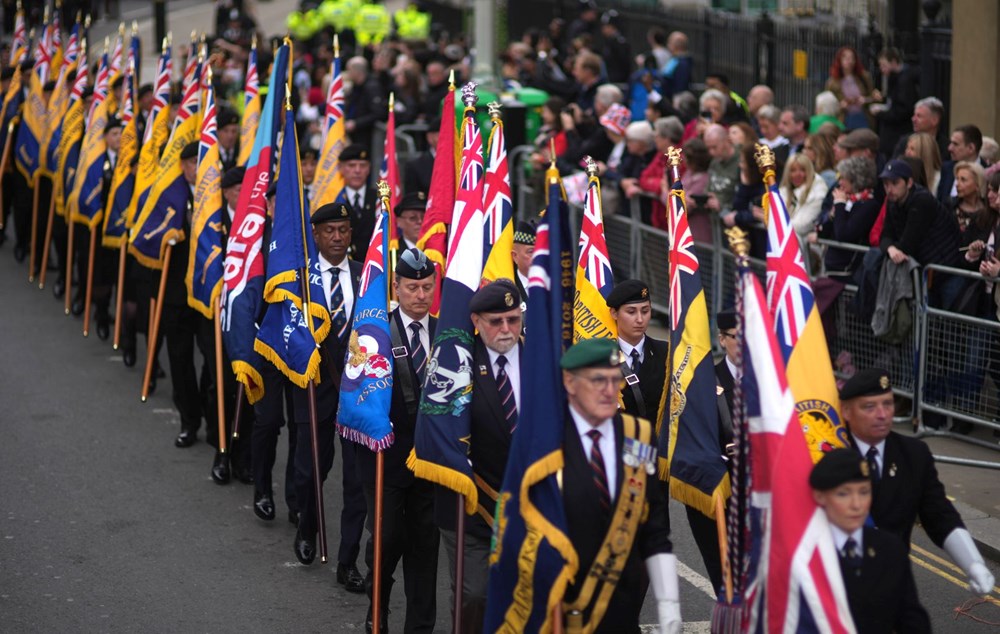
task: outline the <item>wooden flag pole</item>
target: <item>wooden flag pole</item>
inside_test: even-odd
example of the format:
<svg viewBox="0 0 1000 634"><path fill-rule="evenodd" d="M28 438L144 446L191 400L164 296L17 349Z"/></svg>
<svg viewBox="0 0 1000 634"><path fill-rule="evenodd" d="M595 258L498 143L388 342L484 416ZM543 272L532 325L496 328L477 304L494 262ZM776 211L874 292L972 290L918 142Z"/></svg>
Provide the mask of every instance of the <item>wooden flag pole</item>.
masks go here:
<svg viewBox="0 0 1000 634"><path fill-rule="evenodd" d="M552 615L552 630L553 634L564 634L564 630L562 606L561 602L553 606Z"/></svg>
<svg viewBox="0 0 1000 634"><path fill-rule="evenodd" d="M51 247L55 210L55 196L50 197L50 205L48 213L48 219L43 246L42 259L39 274L39 290L44 289L48 264L49 252Z"/></svg>
<svg viewBox="0 0 1000 634"><path fill-rule="evenodd" d="M115 321L114 332L113 347L114 351L119 349L122 326L124 298L123 292L125 276L127 251L127 236L123 236L119 249L119 261L116 294Z"/></svg>
<svg viewBox="0 0 1000 634"><path fill-rule="evenodd" d="M321 562L325 564L328 560L325 520L325 513L322 488L322 477L320 471L318 442L318 419L315 390L315 380L310 380L307 389L310 422L311 450L312 455L314 488L316 494L318 539ZM304 276L302 279L307 280Z"/></svg>
<svg viewBox="0 0 1000 634"><path fill-rule="evenodd" d="M36 250L36 246L38 227L38 216L39 194L41 177L37 172L33 180L33 201L30 239L31 241L29 250L30 256L28 281L34 283Z"/></svg>
<svg viewBox="0 0 1000 634"><path fill-rule="evenodd" d="M64 287L65 291L64 304L64 311L66 315L70 315L71 301L73 281L74 243L75 227L70 215L68 207L66 210L66 217L68 229L66 264L66 269Z"/></svg>
<svg viewBox="0 0 1000 634"><path fill-rule="evenodd" d="M220 454L227 454L227 439L225 431L225 407L223 377L223 351L221 325L221 309L217 297L213 302L215 345L215 360L218 436L219 450Z"/></svg>
<svg viewBox="0 0 1000 634"><path fill-rule="evenodd" d="M243 383L238 382L237 386L236 401L234 410L234 417L232 425L232 440L235 441L239 440L240 420L242 415L243 403L245 396L245 387Z"/></svg>
<svg viewBox="0 0 1000 634"><path fill-rule="evenodd" d="M381 612L382 598L381 594L382 582L382 546L383 497L384 479L384 451L378 451L376 455L374 527L373 582L372 605L372 632L380 632L382 616Z"/></svg>
<svg viewBox="0 0 1000 634"><path fill-rule="evenodd" d="M8 127L8 131L0 160L0 178L5 174L7 169L12 145L11 140L14 130L14 122L12 121ZM5 225L5 210L2 187L0 188L0 229L3 229Z"/></svg>
<svg viewBox="0 0 1000 634"><path fill-rule="evenodd" d="M86 284L85 291L85 302L83 332L84 337L88 337L90 324L95 258L95 254L97 246L97 233L96 228L91 228L90 233L88 263Z"/></svg>
<svg viewBox="0 0 1000 634"><path fill-rule="evenodd" d="M464 571L464 551L465 539L464 535L465 521L465 498L464 494L458 494L456 512L456 543L455 564L454 615L453 634L462 634L462 614Z"/></svg>
<svg viewBox="0 0 1000 634"><path fill-rule="evenodd" d="M163 304L173 244L169 242L166 247L157 298L156 297L154 308L151 312L151 322L148 334L149 354L148 352L141 395L142 402L146 402L149 394L149 387L155 362L156 343L163 308Z"/></svg>

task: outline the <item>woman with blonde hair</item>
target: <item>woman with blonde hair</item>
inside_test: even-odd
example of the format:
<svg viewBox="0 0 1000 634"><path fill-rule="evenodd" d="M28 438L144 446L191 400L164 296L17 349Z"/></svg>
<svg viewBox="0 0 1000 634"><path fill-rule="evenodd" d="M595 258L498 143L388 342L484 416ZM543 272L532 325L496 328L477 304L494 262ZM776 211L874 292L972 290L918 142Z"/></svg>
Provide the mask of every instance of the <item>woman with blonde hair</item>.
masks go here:
<svg viewBox="0 0 1000 634"><path fill-rule="evenodd" d="M808 136L803 147L803 151L813 163L814 169L829 187L833 186L837 179L837 174L835 166L834 144L836 139L826 134L818 133Z"/></svg>
<svg viewBox="0 0 1000 634"><path fill-rule="evenodd" d="M942 163L939 147L934 137L926 133L913 133L908 138L904 155L910 157L920 159L923 164L928 189L935 197L940 182Z"/></svg>
<svg viewBox="0 0 1000 634"><path fill-rule="evenodd" d="M815 230L815 224L820 214L822 203L829 189L824 180L818 177L811 160L803 153L797 153L789 158L784 170L780 186L780 190L788 210L794 230L798 236L805 238Z"/></svg>

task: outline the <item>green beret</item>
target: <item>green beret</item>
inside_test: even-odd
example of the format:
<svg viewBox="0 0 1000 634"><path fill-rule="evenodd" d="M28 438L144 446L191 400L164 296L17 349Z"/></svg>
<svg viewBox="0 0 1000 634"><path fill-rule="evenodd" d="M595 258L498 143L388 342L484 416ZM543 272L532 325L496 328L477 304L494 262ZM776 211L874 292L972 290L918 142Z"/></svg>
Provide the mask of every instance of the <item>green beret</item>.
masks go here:
<svg viewBox="0 0 1000 634"><path fill-rule="evenodd" d="M360 160L369 161L370 159L369 150L363 145L355 143L344 149L340 154L338 158L338 162L345 162L353 160Z"/></svg>
<svg viewBox="0 0 1000 634"><path fill-rule="evenodd" d="M813 468L809 477L810 487L815 490L824 491L830 490L849 482L865 481L870 479L870 472L868 462L853 449L840 448L827 452Z"/></svg>
<svg viewBox="0 0 1000 634"><path fill-rule="evenodd" d="M333 202L321 206L311 215L311 223L314 225L328 222L343 221L350 221L351 217L350 206L344 202Z"/></svg>
<svg viewBox="0 0 1000 634"><path fill-rule="evenodd" d="M516 226L513 238L514 244L534 245L536 241L536 228L532 223L525 221L519 221Z"/></svg>
<svg viewBox="0 0 1000 634"><path fill-rule="evenodd" d="M563 355L559 365L566 370L575 370L585 368L618 368L624 360L617 341L613 339L603 338L592 338L583 340L573 345Z"/></svg>
<svg viewBox="0 0 1000 634"><path fill-rule="evenodd" d="M473 295L469 303L470 313L503 313L520 307L520 294L513 282L505 278L501 278L482 287Z"/></svg>
<svg viewBox="0 0 1000 634"><path fill-rule="evenodd" d="M402 278L417 280L424 279L436 273L434 265L420 249L414 248L404 250L400 254L396 266L395 271L398 276Z"/></svg>
<svg viewBox="0 0 1000 634"><path fill-rule="evenodd" d="M188 143L181 151L180 158L182 160L196 159L198 157L199 145L200 144L196 141Z"/></svg>
<svg viewBox="0 0 1000 634"><path fill-rule="evenodd" d="M858 371L846 381L840 390L839 395L842 401L864 396L875 396L890 393L892 386L888 372L882 369L874 368L869 368Z"/></svg>
<svg viewBox="0 0 1000 634"><path fill-rule="evenodd" d="M619 309L623 304L650 302L650 296L648 286L640 280L630 279L615 285L613 289L607 298L606 303L609 308Z"/></svg>

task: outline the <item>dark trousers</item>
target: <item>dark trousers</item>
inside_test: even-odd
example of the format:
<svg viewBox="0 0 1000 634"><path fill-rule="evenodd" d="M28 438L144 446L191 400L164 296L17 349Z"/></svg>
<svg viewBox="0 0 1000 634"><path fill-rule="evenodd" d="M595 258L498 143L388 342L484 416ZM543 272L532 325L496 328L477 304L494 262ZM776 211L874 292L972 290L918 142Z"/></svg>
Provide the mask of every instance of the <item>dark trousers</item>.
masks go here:
<svg viewBox="0 0 1000 634"><path fill-rule="evenodd" d="M252 430L244 430L243 434L252 433L251 461L256 494L272 494L272 473L276 457L277 446L281 428L288 422L293 420L291 405L291 390L287 389L288 381L271 363L264 363L261 371L264 388L264 396L253 406L254 418ZM290 511L296 512L300 509L297 501L295 487L295 458L297 434L293 424L288 424L288 454L285 472L285 501Z"/></svg>
<svg viewBox="0 0 1000 634"><path fill-rule="evenodd" d="M689 525L703 560L710 580L717 596L723 584L722 565L716 520L708 517L699 511L685 504L685 509Z"/></svg>
<svg viewBox="0 0 1000 634"><path fill-rule="evenodd" d="M166 341L170 370L173 403L180 414L182 429L195 433L200 429L202 415L207 420L206 439L216 447L218 443L218 432L216 407L213 326L212 322L190 307L168 304L163 307L161 319L161 331ZM199 380L195 364L194 346L197 345L204 359Z"/></svg>
<svg viewBox="0 0 1000 634"><path fill-rule="evenodd" d="M462 626L461 631L468 634L480 634L484 628L486 597L489 567L490 540L466 532L464 540L464 569L461 622ZM452 596L454 596L457 535L455 531L442 529L440 533L448 559L451 582Z"/></svg>
<svg viewBox="0 0 1000 634"><path fill-rule="evenodd" d="M341 539L338 551L338 563L348 565L356 564L360 549L360 542L364 527L366 508L364 493L355 468L355 443L341 438L343 465L343 509L341 515ZM317 529L317 515L316 494L313 482L312 442L309 422L296 422L295 473L295 491L300 513L299 534L307 539L315 536ZM318 422L318 450L321 481L325 482L332 466L335 454L335 424L332 418Z"/></svg>
<svg viewBox="0 0 1000 634"><path fill-rule="evenodd" d="M30 183L16 168L10 175L4 178L4 184L11 182L11 189L5 189L5 197L10 197L13 208L13 224L16 235L16 246L22 249L27 253L30 249L31 219L33 200L33 189Z"/></svg>
<svg viewBox="0 0 1000 634"><path fill-rule="evenodd" d="M381 611L386 615L395 569L402 558L406 608L404 633L433 633L436 617L436 577L440 534L433 518L433 484L427 481L416 479L406 487L384 484L382 500L382 574ZM365 482L364 489L368 512L367 528L372 537L367 544L365 558L369 571L366 581L370 597L372 592L372 571L374 567L374 543L375 489L374 482Z"/></svg>

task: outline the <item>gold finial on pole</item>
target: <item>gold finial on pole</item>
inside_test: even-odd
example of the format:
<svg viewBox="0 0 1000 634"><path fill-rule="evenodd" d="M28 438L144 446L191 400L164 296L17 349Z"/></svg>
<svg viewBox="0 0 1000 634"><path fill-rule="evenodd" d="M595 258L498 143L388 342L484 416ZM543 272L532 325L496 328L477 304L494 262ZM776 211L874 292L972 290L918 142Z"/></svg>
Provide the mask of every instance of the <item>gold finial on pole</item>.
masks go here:
<svg viewBox="0 0 1000 634"><path fill-rule="evenodd" d="M763 177L765 185L769 187L776 181L776 158L774 152L768 146L761 144L756 144L755 149L754 158Z"/></svg>
<svg viewBox="0 0 1000 634"><path fill-rule="evenodd" d="M89 29L91 25L91 15L88 13L84 18L83 24L85 29Z"/></svg>
<svg viewBox="0 0 1000 634"><path fill-rule="evenodd" d="M169 36L165 36L162 41L161 48L161 54L164 54L169 46Z"/></svg>
<svg viewBox="0 0 1000 634"><path fill-rule="evenodd" d="M124 21L121 21L118 28L119 37L123 39L124 40L126 32L126 25Z"/></svg>
<svg viewBox="0 0 1000 634"><path fill-rule="evenodd" d="M46 4L44 8L43 15L43 24L46 25L49 23L50 19L50 8L48 4Z"/></svg>
<svg viewBox="0 0 1000 634"><path fill-rule="evenodd" d="M586 172L588 176L593 178L598 176L598 167L595 161L591 156L587 155L584 159L586 167Z"/></svg>
<svg viewBox="0 0 1000 634"><path fill-rule="evenodd" d="M549 170L556 170L556 162L555 139L550 137L550 165Z"/></svg>
<svg viewBox="0 0 1000 634"><path fill-rule="evenodd" d="M496 101L493 101L487 104L490 119L494 121L499 120L501 116L501 112L502 104Z"/></svg>
<svg viewBox="0 0 1000 634"><path fill-rule="evenodd" d="M730 249L738 258L748 258L750 246L747 232L738 226L734 226L724 231L728 240Z"/></svg>
<svg viewBox="0 0 1000 634"><path fill-rule="evenodd" d="M470 81L462 87L462 100L466 108L475 108L478 100L476 93L477 83Z"/></svg>
<svg viewBox="0 0 1000 634"><path fill-rule="evenodd" d="M391 192L390 187L386 180L382 179L377 182L377 188L379 193L379 197L384 201L388 201Z"/></svg>
<svg viewBox="0 0 1000 634"><path fill-rule="evenodd" d="M104 45L104 53L106 56L109 52L110 48L110 37L106 35Z"/></svg>
<svg viewBox="0 0 1000 634"><path fill-rule="evenodd" d="M454 69L450 69L449 74L449 89L453 91L456 87L455 82L455 73Z"/></svg>
<svg viewBox="0 0 1000 634"><path fill-rule="evenodd" d="M393 113L394 109L395 101L394 96L394 92L390 92L388 106L388 111Z"/></svg>
<svg viewBox="0 0 1000 634"><path fill-rule="evenodd" d="M668 164L673 167L679 167L681 163L683 154L682 149L674 146L672 146L667 150L666 156L668 160Z"/></svg>
<svg viewBox="0 0 1000 634"><path fill-rule="evenodd" d="M137 20L133 20L132 25L131 33L133 37L134 37L138 36L139 28Z"/></svg>
<svg viewBox="0 0 1000 634"><path fill-rule="evenodd" d="M256 49L257 47L257 34L255 31L252 36L252 40L251 45L252 49Z"/></svg>
<svg viewBox="0 0 1000 634"><path fill-rule="evenodd" d="M339 34L334 33L333 43L335 59L340 57L340 53Z"/></svg>

